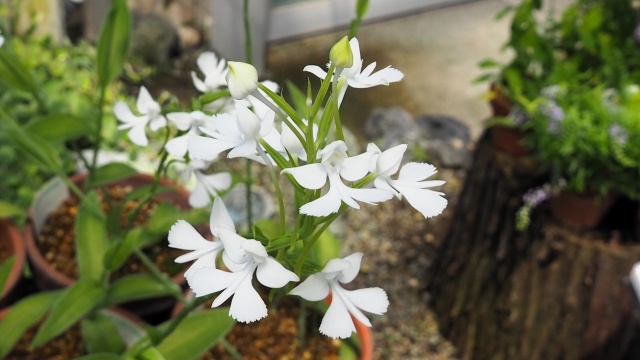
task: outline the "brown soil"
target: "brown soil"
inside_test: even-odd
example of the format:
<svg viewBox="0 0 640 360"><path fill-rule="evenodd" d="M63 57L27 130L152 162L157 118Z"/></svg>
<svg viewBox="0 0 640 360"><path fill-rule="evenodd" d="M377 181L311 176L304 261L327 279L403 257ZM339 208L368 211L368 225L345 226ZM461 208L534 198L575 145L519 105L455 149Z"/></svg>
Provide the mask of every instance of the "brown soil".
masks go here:
<svg viewBox="0 0 640 360"><path fill-rule="evenodd" d="M75 249L75 231L74 227L79 201L75 196L63 202L60 206L49 215L38 238L37 244L45 259L57 270L72 278L79 278ZM144 249L144 251L160 270L171 275L176 275L184 268L178 264L174 264L174 259L184 252L165 246L168 242L160 240L159 245ZM111 275L112 280L117 279L132 273L148 273L149 271L140 260L132 255L122 267ZM102 204L104 212L108 213L113 206L117 206L127 194L132 191L132 187L118 187L107 188L108 202L104 200ZM138 226L146 224L150 215L158 205L158 201L153 200L145 204L133 223ZM126 227L126 218L129 212L135 209L138 205L138 201L129 201L124 207L121 225Z"/></svg>
<svg viewBox="0 0 640 360"><path fill-rule="evenodd" d="M277 359L285 360L312 359L338 359L340 342L319 334L317 332L321 318L309 320L303 346L301 348L298 334L299 330L298 320L300 311L299 305L291 301L287 301L276 309L270 309L269 315L265 318L251 324L237 323L225 339L246 359L266 360ZM234 359L219 342L210 352L202 356L201 360L210 360L215 359L230 360Z"/></svg>
<svg viewBox="0 0 640 360"><path fill-rule="evenodd" d="M82 337L79 324L76 324L67 331L43 345L34 349L29 349L29 344L32 340L38 329L37 325L26 331L14 348L5 359L8 360L40 360L44 359L51 360L62 360L75 358L85 353L84 352Z"/></svg>

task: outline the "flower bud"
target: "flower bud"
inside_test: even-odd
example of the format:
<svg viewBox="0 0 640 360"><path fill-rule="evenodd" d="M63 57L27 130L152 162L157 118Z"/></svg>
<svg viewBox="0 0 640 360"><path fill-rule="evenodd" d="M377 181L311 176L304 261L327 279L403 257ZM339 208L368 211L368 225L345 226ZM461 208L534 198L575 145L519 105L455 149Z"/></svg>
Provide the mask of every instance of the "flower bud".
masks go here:
<svg viewBox="0 0 640 360"><path fill-rule="evenodd" d="M258 84L258 77L257 70L252 65L245 63L229 61L228 66L229 71L226 76L228 87L232 97L237 100L241 100L247 97L253 91L257 90Z"/></svg>
<svg viewBox="0 0 640 360"><path fill-rule="evenodd" d="M350 68L353 64L353 56L349 42L348 36L345 36L332 47L330 51L330 60L336 67L341 68Z"/></svg>

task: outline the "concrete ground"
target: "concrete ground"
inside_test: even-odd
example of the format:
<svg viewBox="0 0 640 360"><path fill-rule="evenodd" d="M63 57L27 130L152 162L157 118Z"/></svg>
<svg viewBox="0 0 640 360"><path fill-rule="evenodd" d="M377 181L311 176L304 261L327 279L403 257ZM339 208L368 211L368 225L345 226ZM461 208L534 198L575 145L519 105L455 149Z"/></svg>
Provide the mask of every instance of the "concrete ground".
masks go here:
<svg viewBox="0 0 640 360"><path fill-rule="evenodd" d="M342 109L347 122L355 132L375 107L402 106L411 112L414 117L424 114L440 114L453 116L468 125L474 139L480 135L484 126L484 121L489 115L490 109L483 96L487 89L487 84L472 84L472 80L484 72L476 66L481 59L492 58L502 61L509 60L509 54L499 51L508 37L509 19L495 21L495 15L507 5L520 2L516 0L478 0L424 12L413 15L363 25L360 29L358 35L365 66L376 60L379 69L390 65L402 71L406 77L399 83L368 89L349 89ZM267 55L268 76L275 80L290 78L300 86L306 86L307 73L301 72L304 66L310 64L324 66L328 61L328 51L333 44L347 33L342 29L333 32L281 43L270 44ZM555 0L552 5L561 6L571 1L565 0ZM315 77L309 74L313 81Z"/></svg>

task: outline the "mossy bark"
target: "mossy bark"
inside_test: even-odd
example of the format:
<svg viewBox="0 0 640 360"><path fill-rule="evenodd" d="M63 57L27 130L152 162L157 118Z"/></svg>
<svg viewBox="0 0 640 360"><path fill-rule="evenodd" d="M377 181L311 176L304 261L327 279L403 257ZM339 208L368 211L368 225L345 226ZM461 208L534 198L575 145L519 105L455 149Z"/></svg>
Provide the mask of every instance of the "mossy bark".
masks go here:
<svg viewBox="0 0 640 360"><path fill-rule="evenodd" d="M461 196L451 231L443 246L430 287L435 309L440 321L444 335L458 347L461 359L564 359L618 359L623 356L635 323L631 293L625 280L633 264L640 259L640 246L608 241L604 234L594 231L576 231L562 227L548 216L538 213L527 231L519 232L515 229L515 214L521 203L522 194L541 179L536 172L535 160L527 157L515 158L496 151L486 135L478 144L473 164Z"/></svg>

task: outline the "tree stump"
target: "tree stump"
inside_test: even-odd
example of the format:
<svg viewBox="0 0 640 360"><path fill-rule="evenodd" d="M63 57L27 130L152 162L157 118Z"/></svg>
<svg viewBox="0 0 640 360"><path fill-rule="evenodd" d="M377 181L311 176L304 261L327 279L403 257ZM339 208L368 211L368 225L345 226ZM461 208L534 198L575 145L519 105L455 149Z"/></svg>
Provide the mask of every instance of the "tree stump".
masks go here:
<svg viewBox="0 0 640 360"><path fill-rule="evenodd" d="M631 292L625 280L633 264L640 259L640 246L632 241L625 242L605 231L578 231L566 228L555 222L544 208L535 210L529 230L519 233L515 228L515 213L522 204L521 196L527 189L544 181L544 175L535 173L535 159L524 157L514 157L498 152L485 134L479 142L473 163L460 199L449 235L442 247L430 288L435 310L439 318L444 335L458 347L462 359L564 359L620 359L624 354L636 323Z"/></svg>

